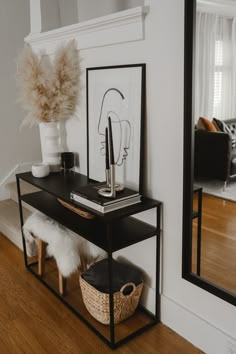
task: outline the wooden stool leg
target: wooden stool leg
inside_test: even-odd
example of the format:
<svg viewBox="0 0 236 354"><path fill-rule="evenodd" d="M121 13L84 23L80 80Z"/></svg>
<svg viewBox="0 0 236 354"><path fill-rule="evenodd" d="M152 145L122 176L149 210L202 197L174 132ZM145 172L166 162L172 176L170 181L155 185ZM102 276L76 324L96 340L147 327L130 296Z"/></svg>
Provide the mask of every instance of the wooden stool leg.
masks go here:
<svg viewBox="0 0 236 354"><path fill-rule="evenodd" d="M46 243L39 239L38 240L38 273L41 277L42 276L44 275L45 267L45 263L46 247Z"/></svg>
<svg viewBox="0 0 236 354"><path fill-rule="evenodd" d="M66 278L64 278L60 271L58 271L59 283L59 291L60 295L64 296L66 291Z"/></svg>
<svg viewBox="0 0 236 354"><path fill-rule="evenodd" d="M87 269L87 260L85 256L86 255L82 255L80 256L81 260L81 272L85 272Z"/></svg>

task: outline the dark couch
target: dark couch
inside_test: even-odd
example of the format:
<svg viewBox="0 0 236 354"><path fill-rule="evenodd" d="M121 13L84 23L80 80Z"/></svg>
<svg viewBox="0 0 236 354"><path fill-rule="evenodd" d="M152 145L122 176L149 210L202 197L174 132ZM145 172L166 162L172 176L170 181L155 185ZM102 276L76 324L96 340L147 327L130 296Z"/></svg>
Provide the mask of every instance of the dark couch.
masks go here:
<svg viewBox="0 0 236 354"><path fill-rule="evenodd" d="M231 179L236 178L236 146L234 146L232 137L236 134L236 119L232 119L224 121L230 129L232 135L228 133L222 132L211 132L203 130L195 129L195 139L194 143L195 147L194 154L194 174L195 178L203 178L218 179L227 182Z"/></svg>

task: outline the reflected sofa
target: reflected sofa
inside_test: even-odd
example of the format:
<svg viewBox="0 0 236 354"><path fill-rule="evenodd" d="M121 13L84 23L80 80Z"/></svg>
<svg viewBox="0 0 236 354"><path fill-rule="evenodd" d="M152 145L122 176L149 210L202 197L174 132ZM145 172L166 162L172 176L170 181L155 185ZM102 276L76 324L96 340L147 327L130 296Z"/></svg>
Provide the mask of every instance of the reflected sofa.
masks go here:
<svg viewBox="0 0 236 354"><path fill-rule="evenodd" d="M195 129L194 140L194 176L196 179L201 178L205 178L222 180L226 183L232 179L236 178L236 145L235 141L236 131L236 119L224 120L231 133L218 131L217 132L213 132L199 129Z"/></svg>

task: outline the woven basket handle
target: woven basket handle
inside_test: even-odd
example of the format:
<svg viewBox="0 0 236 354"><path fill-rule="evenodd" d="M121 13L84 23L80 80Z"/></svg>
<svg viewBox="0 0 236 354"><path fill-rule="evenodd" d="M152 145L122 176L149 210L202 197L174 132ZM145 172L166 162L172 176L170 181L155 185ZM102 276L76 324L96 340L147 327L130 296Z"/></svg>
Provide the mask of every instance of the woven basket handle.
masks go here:
<svg viewBox="0 0 236 354"><path fill-rule="evenodd" d="M126 283L125 286L124 284L120 290L120 292L124 297L128 297L132 296L136 288L136 285L132 282L128 282L130 283ZM133 288L132 292L130 294L126 295L124 293L125 288L130 287L128 286L132 286Z"/></svg>

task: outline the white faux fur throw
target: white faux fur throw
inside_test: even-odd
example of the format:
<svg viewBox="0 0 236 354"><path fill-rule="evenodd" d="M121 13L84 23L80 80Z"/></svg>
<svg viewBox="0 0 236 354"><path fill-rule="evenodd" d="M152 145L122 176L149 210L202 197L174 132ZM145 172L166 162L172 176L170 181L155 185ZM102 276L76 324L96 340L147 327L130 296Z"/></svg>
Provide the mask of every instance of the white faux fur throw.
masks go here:
<svg viewBox="0 0 236 354"><path fill-rule="evenodd" d="M77 270L77 268L81 266L81 256L86 257L90 264L94 262L94 260L99 260L106 257L106 253L96 246L85 240L85 239L69 230L43 214L37 211L28 218L25 223L23 229L26 242L30 243L34 241L34 237L41 239L48 244L47 249L48 256L53 256L55 259L59 270L65 278L67 277Z"/></svg>

